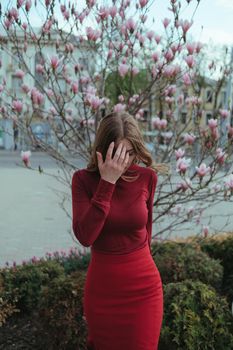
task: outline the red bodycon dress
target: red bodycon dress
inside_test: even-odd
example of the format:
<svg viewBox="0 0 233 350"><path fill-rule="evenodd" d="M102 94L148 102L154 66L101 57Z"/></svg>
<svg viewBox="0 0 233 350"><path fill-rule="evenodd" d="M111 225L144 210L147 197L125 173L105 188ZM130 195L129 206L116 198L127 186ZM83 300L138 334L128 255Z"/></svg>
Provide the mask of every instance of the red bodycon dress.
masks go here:
<svg viewBox="0 0 233 350"><path fill-rule="evenodd" d="M150 246L152 230L152 213L154 196L157 180L157 176L153 169L132 164L123 175L139 175L135 181L129 182L121 178L114 184L102 179L98 172L91 172L86 169L77 170L73 175L72 184L73 231L79 242L84 246L91 246L91 261L88 268L84 297L84 312L87 320L88 332L88 349L103 350L157 350L158 342L162 323L163 311L163 294L162 283L159 272L150 253Z"/></svg>

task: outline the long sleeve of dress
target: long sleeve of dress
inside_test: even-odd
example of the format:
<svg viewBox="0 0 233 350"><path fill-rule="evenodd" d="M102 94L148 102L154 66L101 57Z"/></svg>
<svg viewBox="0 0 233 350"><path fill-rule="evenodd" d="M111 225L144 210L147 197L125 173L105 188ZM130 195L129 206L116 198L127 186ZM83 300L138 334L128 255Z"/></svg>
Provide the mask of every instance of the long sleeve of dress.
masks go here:
<svg viewBox="0 0 233 350"><path fill-rule="evenodd" d="M153 210L154 196L157 183L157 175L153 170L151 180L150 182L149 197L147 201L148 215L148 221L146 226L148 234L148 243L151 250L152 227L153 214Z"/></svg>
<svg viewBox="0 0 233 350"><path fill-rule="evenodd" d="M72 214L73 212L72 225L73 231L75 235L78 240L83 246L87 247L93 244L100 234L106 219L110 210L111 199L115 188L115 184L109 182L101 178L100 179L96 190L92 198L89 197L82 180L79 171L76 171L72 178Z"/></svg>

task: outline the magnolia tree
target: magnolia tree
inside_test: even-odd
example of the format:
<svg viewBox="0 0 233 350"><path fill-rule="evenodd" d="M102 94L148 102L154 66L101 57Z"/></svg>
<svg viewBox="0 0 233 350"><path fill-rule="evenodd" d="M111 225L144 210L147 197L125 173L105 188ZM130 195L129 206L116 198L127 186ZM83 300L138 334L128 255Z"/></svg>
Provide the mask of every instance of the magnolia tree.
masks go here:
<svg viewBox="0 0 233 350"><path fill-rule="evenodd" d="M64 171L59 174L70 189L71 172L77 168L77 160L87 161L92 150L93 141L100 119L110 111L127 111L138 120L156 162L169 164L170 171L160 175L155 198L155 239L175 231L192 230L192 233L201 233L204 237L217 229L210 213L205 214L205 210L218 204L233 201L233 176L231 172L233 129L229 122L231 115L231 97L229 92L231 83L231 60L227 59L221 67L216 61L209 62L204 72L200 69L206 49L201 43L189 39L189 31L193 24L193 15L198 7L200 0L187 1L167 0L167 17L159 21L153 19L155 4L148 0L119 0L105 1L87 0L82 6L75 1L38 0L34 2L30 0L18 0L1 9L1 18L2 28L0 40L6 62L1 62L3 76L0 85L1 102L0 111L2 118L14 121L22 135L29 136L22 152L22 158L26 167L33 169L30 164L31 151L25 148L38 145L52 157L59 161L60 166ZM228 93L225 105L214 104L212 116L207 125L202 123L206 105L203 99L203 86L211 85L213 95L216 102L223 86L228 86ZM53 137L51 142L45 139L37 137L32 128L34 117L48 124ZM9 74L5 71L7 56L12 64L12 73L18 83L16 92L11 90ZM182 18L183 8L189 6L193 9L191 18ZM232 218L223 211L218 213L224 221L222 229ZM41 21L40 28L34 26L34 21L40 15ZM180 123L183 110L187 115L185 123ZM216 80L211 80L211 74L218 71Z"/></svg>

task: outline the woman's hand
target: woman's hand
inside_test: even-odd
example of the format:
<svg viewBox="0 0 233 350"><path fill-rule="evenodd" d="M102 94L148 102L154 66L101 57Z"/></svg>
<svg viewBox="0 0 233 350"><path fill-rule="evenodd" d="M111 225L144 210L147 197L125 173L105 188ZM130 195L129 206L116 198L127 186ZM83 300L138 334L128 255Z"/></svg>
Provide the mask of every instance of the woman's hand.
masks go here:
<svg viewBox="0 0 233 350"><path fill-rule="evenodd" d="M129 156L128 151L126 154L126 146L124 146L121 142L119 145L112 159L112 155L114 147L114 142L111 142L107 151L106 156L105 162L103 162L102 154L100 152L96 152L97 156L98 166L101 177L103 179L109 182L114 183L115 183L125 170L129 160Z"/></svg>

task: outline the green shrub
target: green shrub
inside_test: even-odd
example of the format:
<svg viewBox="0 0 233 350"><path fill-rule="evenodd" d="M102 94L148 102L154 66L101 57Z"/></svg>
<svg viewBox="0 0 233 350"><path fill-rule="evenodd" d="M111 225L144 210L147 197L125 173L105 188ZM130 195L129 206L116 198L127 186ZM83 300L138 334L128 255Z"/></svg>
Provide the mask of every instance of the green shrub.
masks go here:
<svg viewBox="0 0 233 350"><path fill-rule="evenodd" d="M69 276L61 276L53 280L48 286L44 287L39 304L39 314L44 331L44 348L53 349L70 349L68 350L77 349L82 350L86 349L86 340L87 334L86 323L83 318L83 297L86 274L84 271L74 273Z"/></svg>
<svg viewBox="0 0 233 350"><path fill-rule="evenodd" d="M79 271L81 270L86 271L89 265L91 255L89 252L84 254L81 253L74 249L69 251L70 252L68 256L67 256L56 254L51 259L51 260L56 261L62 266L63 266L65 274L69 274L75 271Z"/></svg>
<svg viewBox="0 0 233 350"><path fill-rule="evenodd" d="M233 301L233 234L225 239L221 240L217 240L213 239L206 240L200 243L201 249L205 252L211 257L215 259L219 259L224 269L223 277L222 290L222 294L227 296L228 301L230 305Z"/></svg>
<svg viewBox="0 0 233 350"><path fill-rule="evenodd" d="M202 252L198 246L187 244L172 242L167 242L165 243L158 243L152 246L152 254L161 276L161 278L164 284L175 282L179 282L188 279L201 281L212 286L217 290L221 290L223 274L223 268L219 261L210 258L206 253Z"/></svg>
<svg viewBox="0 0 233 350"><path fill-rule="evenodd" d="M233 350L233 318L229 310L227 302L225 298L220 297L212 287L208 286L201 282L197 281L186 280L186 281L164 285L164 313L163 324L160 339L159 350L195 350Z"/></svg>
<svg viewBox="0 0 233 350"><path fill-rule="evenodd" d="M16 312L19 312L15 305L17 301L17 298L16 298L12 300L7 293L3 294L0 291L0 327L4 326L3 325L10 316Z"/></svg>
<svg viewBox="0 0 233 350"><path fill-rule="evenodd" d="M53 279L63 274L64 274L64 268L54 261L39 261L34 263L30 263L0 270L0 277L3 291L11 296L11 298L17 298L17 307L23 312L31 312L37 305L41 291L41 287L49 283Z"/></svg>

